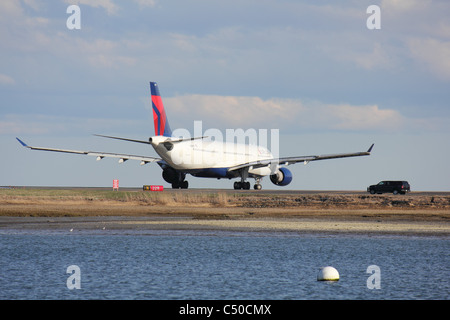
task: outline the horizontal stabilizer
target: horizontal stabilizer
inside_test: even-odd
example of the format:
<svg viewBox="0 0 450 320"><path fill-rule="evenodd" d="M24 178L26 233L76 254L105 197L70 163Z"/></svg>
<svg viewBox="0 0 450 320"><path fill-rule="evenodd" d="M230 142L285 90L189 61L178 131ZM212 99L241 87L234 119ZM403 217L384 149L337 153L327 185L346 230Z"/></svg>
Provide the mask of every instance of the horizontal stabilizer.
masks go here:
<svg viewBox="0 0 450 320"><path fill-rule="evenodd" d="M172 142L176 143L177 142L190 141L202 139L209 138L208 136L203 136L201 137L185 138L170 138L169 141Z"/></svg>
<svg viewBox="0 0 450 320"><path fill-rule="evenodd" d="M151 144L151 142L150 141L140 140L131 139L118 137L108 136L104 135L94 134L94 136L97 136L107 138L120 140L133 142L147 144Z"/></svg>
<svg viewBox="0 0 450 320"><path fill-rule="evenodd" d="M93 135L96 136L107 138L120 140L132 142L147 144L151 144L152 140L152 137L151 139L150 137L148 141L142 140L137 140L133 139L125 138L110 136L95 134ZM165 142L169 142L176 143L185 141L189 141L208 138L208 136L201 136L203 137L185 138L175 138L167 137L167 139L163 141Z"/></svg>

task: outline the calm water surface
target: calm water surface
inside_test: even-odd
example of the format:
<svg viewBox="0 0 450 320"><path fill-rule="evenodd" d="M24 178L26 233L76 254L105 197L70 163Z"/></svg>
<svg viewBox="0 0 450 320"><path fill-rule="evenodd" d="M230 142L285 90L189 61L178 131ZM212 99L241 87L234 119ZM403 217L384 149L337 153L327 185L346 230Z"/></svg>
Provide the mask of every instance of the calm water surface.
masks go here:
<svg viewBox="0 0 450 320"><path fill-rule="evenodd" d="M450 243L448 238L388 236L325 236L282 233L246 233L191 231L148 231L144 234L129 231L99 232L87 231L74 233L50 230L26 231L2 230L0 234L0 299L277 299L450 299ZM340 280L336 282L319 282L316 277L320 268L328 265L335 267L340 272ZM377 265L380 269L380 289L368 289L367 281L371 274L366 272L369 265ZM66 271L71 264L79 267L80 289L68 290L67 281L71 274Z"/></svg>

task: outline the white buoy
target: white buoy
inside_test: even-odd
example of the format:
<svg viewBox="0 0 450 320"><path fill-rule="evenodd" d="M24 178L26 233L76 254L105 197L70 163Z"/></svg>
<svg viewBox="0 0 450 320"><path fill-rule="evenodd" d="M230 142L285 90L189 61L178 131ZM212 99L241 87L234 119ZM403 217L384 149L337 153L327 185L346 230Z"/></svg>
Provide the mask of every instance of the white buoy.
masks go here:
<svg viewBox="0 0 450 320"><path fill-rule="evenodd" d="M318 281L338 281L339 279L339 274L337 270L333 267L329 266L325 266L327 267L320 268L317 278Z"/></svg>

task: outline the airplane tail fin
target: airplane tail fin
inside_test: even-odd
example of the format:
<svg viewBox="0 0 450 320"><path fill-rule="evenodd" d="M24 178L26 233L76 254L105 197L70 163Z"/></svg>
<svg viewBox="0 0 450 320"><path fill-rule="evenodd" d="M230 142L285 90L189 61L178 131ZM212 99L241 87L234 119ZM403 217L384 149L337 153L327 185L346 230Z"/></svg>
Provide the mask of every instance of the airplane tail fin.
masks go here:
<svg viewBox="0 0 450 320"><path fill-rule="evenodd" d="M155 131L155 135L160 136L160 135L170 137L172 133L165 111L158 87L156 82L150 82L151 95L152 103L153 115Z"/></svg>

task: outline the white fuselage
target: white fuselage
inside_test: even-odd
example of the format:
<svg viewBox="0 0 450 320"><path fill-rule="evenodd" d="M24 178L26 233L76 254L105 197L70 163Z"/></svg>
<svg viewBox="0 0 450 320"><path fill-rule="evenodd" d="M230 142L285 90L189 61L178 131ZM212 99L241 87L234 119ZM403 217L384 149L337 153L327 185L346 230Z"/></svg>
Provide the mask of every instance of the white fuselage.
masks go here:
<svg viewBox="0 0 450 320"><path fill-rule="evenodd" d="M176 170L185 171L209 168L230 168L245 163L262 160L273 159L273 155L267 148L260 146L213 141L203 139L199 139L178 141L162 136L157 136L151 138L151 144L160 157ZM249 173L254 175L263 176L271 174L271 170L268 166L251 170L250 168Z"/></svg>

